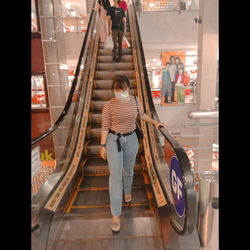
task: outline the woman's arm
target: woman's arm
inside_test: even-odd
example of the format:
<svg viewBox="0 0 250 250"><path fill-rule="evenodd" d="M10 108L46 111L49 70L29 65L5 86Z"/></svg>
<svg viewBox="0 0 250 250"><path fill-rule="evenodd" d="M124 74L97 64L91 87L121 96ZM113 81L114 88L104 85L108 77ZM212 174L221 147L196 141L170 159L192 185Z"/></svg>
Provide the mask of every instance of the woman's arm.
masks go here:
<svg viewBox="0 0 250 250"><path fill-rule="evenodd" d="M149 117L148 115L144 114L140 116L140 119L153 124L156 126L157 129L159 126L162 126L166 128L166 125L163 123L157 121Z"/></svg>
<svg viewBox="0 0 250 250"><path fill-rule="evenodd" d="M156 127L157 129L160 126L162 126L166 128L167 128L165 124L157 121L151 118L147 115L144 113L142 104L139 99L140 98L136 97L138 105L140 119L141 119L147 122L154 124Z"/></svg>
<svg viewBox="0 0 250 250"><path fill-rule="evenodd" d="M101 145L100 154L101 158L105 160L107 159L106 150L106 144L107 138L109 131L101 131Z"/></svg>
<svg viewBox="0 0 250 250"><path fill-rule="evenodd" d="M106 159L106 144L107 138L109 131L109 129L111 125L111 118L109 102L107 102L104 106L102 114L102 122L101 139L101 144L100 155L105 161Z"/></svg>
<svg viewBox="0 0 250 250"><path fill-rule="evenodd" d="M101 131L101 145L106 144L107 138L109 131Z"/></svg>

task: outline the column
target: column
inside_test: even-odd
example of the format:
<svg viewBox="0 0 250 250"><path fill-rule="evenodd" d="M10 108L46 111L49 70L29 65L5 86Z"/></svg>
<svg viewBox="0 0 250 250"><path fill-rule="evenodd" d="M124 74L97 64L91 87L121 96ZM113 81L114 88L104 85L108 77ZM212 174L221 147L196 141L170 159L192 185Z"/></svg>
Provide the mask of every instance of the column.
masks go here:
<svg viewBox="0 0 250 250"><path fill-rule="evenodd" d="M216 83L216 78L218 66L218 0L200 0L199 15L197 25L199 25L198 30L198 71L197 78L196 97L195 110L215 109ZM208 135L218 134L218 127L212 126L201 126L208 124L217 123L217 119L200 119L196 121L201 125L196 131L197 135L201 135L197 139L197 147L211 147L211 149L200 149L195 152L195 160L204 159L203 161L195 161L195 170L212 170L212 161L205 161L205 159L212 159L212 148L213 142L218 142L218 136L205 136Z"/></svg>

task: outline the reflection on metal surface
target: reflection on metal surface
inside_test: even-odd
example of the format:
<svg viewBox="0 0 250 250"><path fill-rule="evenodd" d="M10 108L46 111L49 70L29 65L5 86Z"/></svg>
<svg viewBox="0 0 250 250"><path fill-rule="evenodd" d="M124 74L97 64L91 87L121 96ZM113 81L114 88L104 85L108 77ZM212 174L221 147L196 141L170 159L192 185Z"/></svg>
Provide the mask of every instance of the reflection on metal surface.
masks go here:
<svg viewBox="0 0 250 250"><path fill-rule="evenodd" d="M199 194L198 215L197 230L198 230L200 241L202 247L205 247L211 239L212 229L212 228L217 225L213 225L214 221L214 210L212 206L213 204L214 199L219 197L214 197L219 194L218 193L218 171L201 171L203 172L199 172Z"/></svg>
<svg viewBox="0 0 250 250"><path fill-rule="evenodd" d="M218 110L201 110L199 111L191 111L188 113L188 117L191 119L207 119L218 118L219 113Z"/></svg>

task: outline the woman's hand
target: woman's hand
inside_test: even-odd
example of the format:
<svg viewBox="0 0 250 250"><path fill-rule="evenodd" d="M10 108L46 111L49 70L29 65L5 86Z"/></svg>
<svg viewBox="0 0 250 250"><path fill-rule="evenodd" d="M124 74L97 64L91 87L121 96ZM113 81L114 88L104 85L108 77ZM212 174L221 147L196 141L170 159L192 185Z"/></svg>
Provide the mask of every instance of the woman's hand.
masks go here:
<svg viewBox="0 0 250 250"><path fill-rule="evenodd" d="M105 160L107 159L106 152L106 147L102 146L101 146L100 153L101 158Z"/></svg>
<svg viewBox="0 0 250 250"><path fill-rule="evenodd" d="M167 129L167 128L166 124L162 123L157 121L155 124L155 125L158 130L160 126L161 126Z"/></svg>

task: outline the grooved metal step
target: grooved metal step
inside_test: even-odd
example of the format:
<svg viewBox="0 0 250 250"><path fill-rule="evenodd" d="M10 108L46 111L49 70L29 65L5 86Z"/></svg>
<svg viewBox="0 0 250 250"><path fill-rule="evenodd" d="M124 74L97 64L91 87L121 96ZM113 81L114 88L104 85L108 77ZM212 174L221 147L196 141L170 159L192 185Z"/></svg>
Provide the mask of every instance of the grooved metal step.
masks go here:
<svg viewBox="0 0 250 250"><path fill-rule="evenodd" d="M95 89L112 89L113 80L96 80L95 79L94 84ZM129 79L129 81L131 85L132 89L137 87L136 84L136 83L135 79Z"/></svg>
<svg viewBox="0 0 250 250"><path fill-rule="evenodd" d="M111 48L109 49L99 49L98 52L98 56L101 55L112 55L112 50ZM122 49L122 55L132 55L132 48L125 48L127 49Z"/></svg>
<svg viewBox="0 0 250 250"><path fill-rule="evenodd" d="M96 112L97 111L102 111L104 106L106 102L107 101L97 100L91 100L90 109L90 111Z"/></svg>
<svg viewBox="0 0 250 250"><path fill-rule="evenodd" d="M96 66L96 70L101 71L110 71L127 70L133 70L134 68L134 64L131 62L125 62L113 63L109 63L106 62L102 63L97 63Z"/></svg>
<svg viewBox="0 0 250 250"><path fill-rule="evenodd" d="M91 158L89 157L86 162L86 163L83 168L84 174L99 175L97 174L109 175L109 170L108 166L107 161L102 159L103 158L91 157ZM143 171L143 167L141 157L138 151L138 155L137 155L135 164L134 169L135 172L141 172ZM94 145L93 145L89 147L94 147ZM100 151L100 150L98 150L98 155ZM98 148L100 149L100 147Z"/></svg>
<svg viewBox="0 0 250 250"><path fill-rule="evenodd" d="M116 70L114 71L96 71L95 74L95 80L113 80L116 76L120 75L124 75L128 78L131 79L135 79L135 71L133 70Z"/></svg>
<svg viewBox="0 0 250 250"><path fill-rule="evenodd" d="M97 58L97 63L112 63L113 61L112 55L99 55ZM133 56L131 55L122 55L121 61L120 63L126 62L130 62L133 63Z"/></svg>

